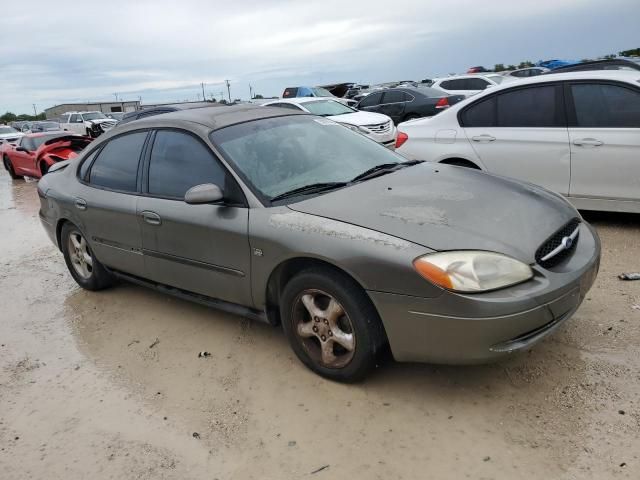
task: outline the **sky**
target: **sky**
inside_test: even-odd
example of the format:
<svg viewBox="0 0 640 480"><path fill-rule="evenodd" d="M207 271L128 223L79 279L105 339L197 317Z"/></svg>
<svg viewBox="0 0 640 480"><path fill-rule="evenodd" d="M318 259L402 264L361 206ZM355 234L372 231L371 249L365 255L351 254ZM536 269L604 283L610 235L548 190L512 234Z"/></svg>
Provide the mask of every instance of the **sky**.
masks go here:
<svg viewBox="0 0 640 480"><path fill-rule="evenodd" d="M0 17L0 112L32 113L34 103L39 112L58 103L100 101L141 99L144 104L201 99L203 81L207 98L226 96L225 80L229 79L232 98L249 99L250 89L265 96L280 96L285 87L343 82L376 83L397 80L417 80L464 71L471 66L559 58L583 59L640 47L640 0L451 0L445 1L407 0L238 0L221 2L214 0L110 0L106 2L31 0L27 2L2 1Z"/></svg>

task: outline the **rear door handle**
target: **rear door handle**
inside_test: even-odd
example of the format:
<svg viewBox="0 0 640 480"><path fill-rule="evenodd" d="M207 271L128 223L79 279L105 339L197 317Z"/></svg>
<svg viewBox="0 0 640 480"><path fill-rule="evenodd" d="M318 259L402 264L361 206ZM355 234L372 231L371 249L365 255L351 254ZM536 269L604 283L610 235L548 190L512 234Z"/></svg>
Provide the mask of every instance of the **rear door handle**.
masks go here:
<svg viewBox="0 0 640 480"><path fill-rule="evenodd" d="M76 198L75 201L75 205L77 209L82 210L86 210L87 208L87 203L84 199L80 198Z"/></svg>
<svg viewBox="0 0 640 480"><path fill-rule="evenodd" d="M473 135L472 140L476 142L492 142L496 140L496 138L492 136L487 134L482 134L484 135L474 136Z"/></svg>
<svg viewBox="0 0 640 480"><path fill-rule="evenodd" d="M161 225L161 218L157 213L149 211L143 211L142 214L143 220L147 223L151 225Z"/></svg>
<svg viewBox="0 0 640 480"><path fill-rule="evenodd" d="M577 146L595 147L602 146L603 142L593 138L584 138L582 139L577 139L573 141L573 144Z"/></svg>

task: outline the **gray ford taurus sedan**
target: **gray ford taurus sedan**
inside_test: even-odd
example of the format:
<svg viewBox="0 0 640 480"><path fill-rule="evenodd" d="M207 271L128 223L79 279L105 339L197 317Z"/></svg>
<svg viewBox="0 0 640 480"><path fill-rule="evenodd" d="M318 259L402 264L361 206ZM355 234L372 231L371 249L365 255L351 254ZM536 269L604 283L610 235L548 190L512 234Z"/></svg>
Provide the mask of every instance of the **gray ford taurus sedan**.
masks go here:
<svg viewBox="0 0 640 480"><path fill-rule="evenodd" d="M483 362L527 348L557 328L575 312L595 279L601 248L595 232L564 199L541 188L468 169L408 161L363 136L326 119L277 108L236 106L175 112L133 122L100 137L78 158L55 166L39 183L40 217L47 232L63 254L70 273L81 287L91 290L106 288L117 277L276 325L281 324L298 358L316 373L340 381L360 380L375 363L377 353L388 344L396 360L453 363Z"/></svg>

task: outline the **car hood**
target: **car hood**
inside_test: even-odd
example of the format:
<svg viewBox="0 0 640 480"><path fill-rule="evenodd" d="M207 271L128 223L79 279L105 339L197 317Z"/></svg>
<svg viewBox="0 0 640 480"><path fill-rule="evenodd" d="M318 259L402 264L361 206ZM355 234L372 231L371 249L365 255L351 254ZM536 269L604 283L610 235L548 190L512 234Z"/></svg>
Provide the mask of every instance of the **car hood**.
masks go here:
<svg viewBox="0 0 640 480"><path fill-rule="evenodd" d="M14 133L0 134L0 139L12 138L16 138L23 137L25 134L21 132L16 132Z"/></svg>
<svg viewBox="0 0 640 480"><path fill-rule="evenodd" d="M387 115L370 112L358 111L358 112L326 117L338 123L347 123L359 126L381 124L391 120Z"/></svg>
<svg viewBox="0 0 640 480"><path fill-rule="evenodd" d="M438 251L475 249L502 253L530 264L535 263L535 252L542 243L571 219L579 216L576 210L562 198L555 194L530 184L514 181L466 168L426 163L410 167L342 189L289 205L292 210L341 221L388 234Z"/></svg>

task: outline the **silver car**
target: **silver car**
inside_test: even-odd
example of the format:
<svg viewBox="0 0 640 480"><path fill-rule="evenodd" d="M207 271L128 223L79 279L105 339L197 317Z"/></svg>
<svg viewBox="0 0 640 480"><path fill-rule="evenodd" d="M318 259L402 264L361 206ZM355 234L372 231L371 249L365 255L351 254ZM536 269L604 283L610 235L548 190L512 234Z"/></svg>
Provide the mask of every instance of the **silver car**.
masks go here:
<svg viewBox="0 0 640 480"><path fill-rule="evenodd" d="M56 165L38 184L42 224L64 257L70 272L79 285L92 291L104 288L120 278L275 325L281 324L293 350L304 364L322 376L342 381L360 380L375 364L378 353L388 345L396 360L453 363L485 362L527 348L560 326L575 312L597 275L600 253L599 238L572 206L556 194L534 186L458 167L408 161L373 141L325 118L269 107L239 106L180 111L131 122L101 137L76 159Z"/></svg>

